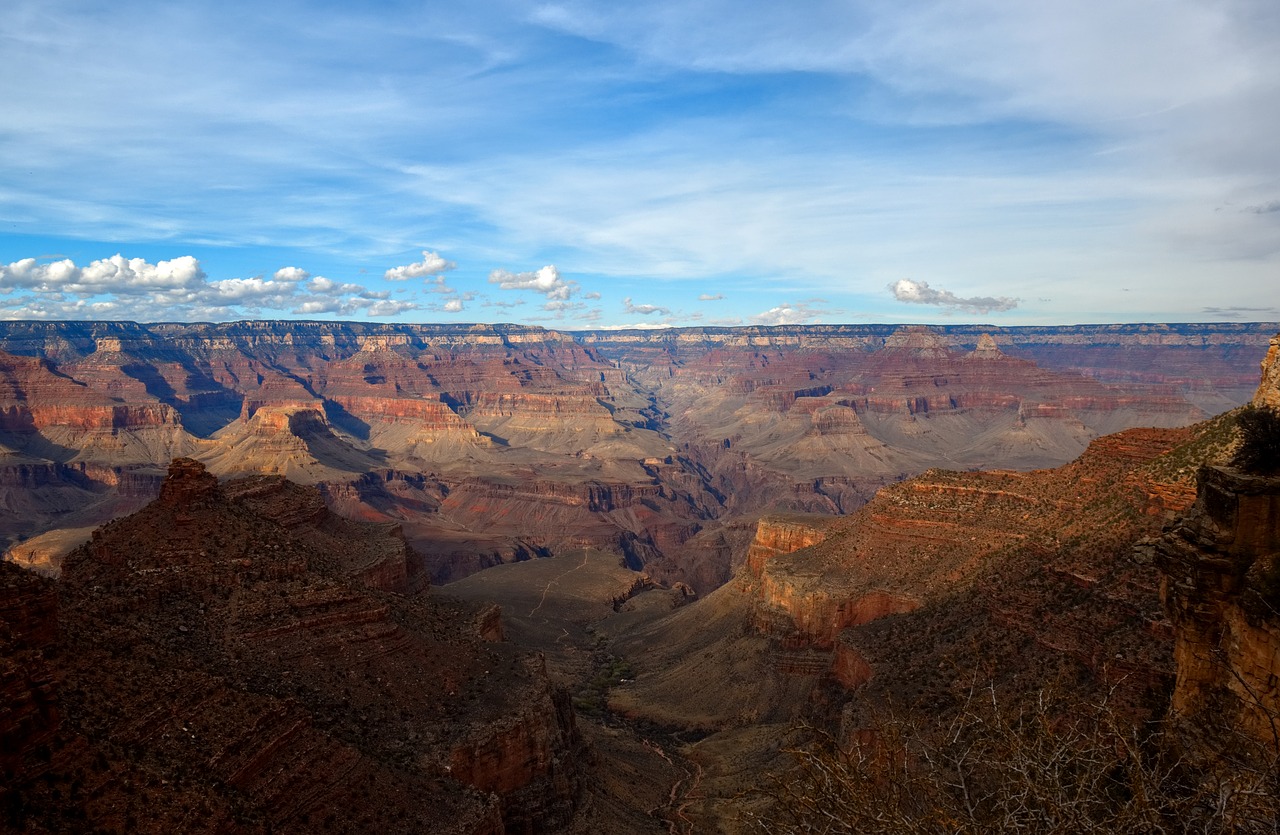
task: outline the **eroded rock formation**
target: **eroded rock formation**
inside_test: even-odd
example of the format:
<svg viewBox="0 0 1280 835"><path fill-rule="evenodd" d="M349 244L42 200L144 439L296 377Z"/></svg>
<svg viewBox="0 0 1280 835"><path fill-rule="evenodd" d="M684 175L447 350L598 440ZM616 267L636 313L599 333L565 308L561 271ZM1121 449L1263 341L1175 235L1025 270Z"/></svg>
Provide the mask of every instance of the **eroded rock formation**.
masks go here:
<svg viewBox="0 0 1280 835"><path fill-rule="evenodd" d="M1277 754L1280 750L1280 477L1259 475L1221 467L1201 468L1195 505L1168 530L1155 547L1165 576L1161 595L1174 625L1177 680L1172 702L1173 713L1189 720L1192 727L1209 731L1241 730ZM1262 377L1252 402L1255 407L1276 409L1280 404L1280 339L1273 339L1262 365Z"/></svg>
<svg viewBox="0 0 1280 835"><path fill-rule="evenodd" d="M336 508L353 517L401 524L405 536L427 556L424 571L442 582L494 564L585 546L608 550L663 579L709 590L729 577L733 567L718 545L713 559L686 546L697 537L711 543L729 517L779 511L851 513L881 487L934 466L1025 468L1061 464L1078 454L1091 437L1137 424L1178 426L1246 399L1240 381L1270 333L1256 326L1229 325L1030 328L824 326L567 333L510 325L395 325L306 322L175 324L18 322L0 324L0 508L0 534L7 548L50 530L85 529L138 507L152 496L171 457L190 455L221 477L274 473L321 487ZM18 557L56 572L55 541L47 540Z"/></svg>
<svg viewBox="0 0 1280 835"><path fill-rule="evenodd" d="M343 520L328 511L318 493L271 476L219 484L198 461L175 460L157 500L135 515L110 523L67 558L57 589L61 637L53 642L47 614L53 588L37 578L0 587L0 614L8 632L2 685L15 707L0 724L6 742L4 766L20 798L7 807L17 826L52 831L101 828L138 832L207 831L371 831L487 833L539 831L565 826L572 816L578 783L579 739L565 695L551 686L541 662L498 642L492 607L476 607L431 596L402 597L407 549L389 526ZM49 657L54 676L42 672L40 652ZM6 579L20 568L4 565Z"/></svg>
<svg viewBox="0 0 1280 835"><path fill-rule="evenodd" d="M1221 727L1222 721L1270 744L1280 738L1280 566L1280 478L1253 476L1225 468L1207 467L1200 471L1197 503L1157 544L1160 564L1166 575L1161 594L1174 626L1177 680L1172 703L1173 712L1198 724Z"/></svg>

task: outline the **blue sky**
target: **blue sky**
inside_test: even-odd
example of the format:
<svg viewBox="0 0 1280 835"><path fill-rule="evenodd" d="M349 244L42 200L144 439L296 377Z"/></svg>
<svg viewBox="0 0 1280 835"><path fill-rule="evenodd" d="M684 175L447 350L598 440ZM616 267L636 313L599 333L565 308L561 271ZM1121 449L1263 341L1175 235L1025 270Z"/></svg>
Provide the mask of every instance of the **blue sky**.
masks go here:
<svg viewBox="0 0 1280 835"><path fill-rule="evenodd" d="M1088 322L1280 320L1280 5L1273 0L870 0L851 2L472 3L172 2L5 0L0 18L0 318L191 320L275 317L433 322L518 321L558 328L823 322L987 322L1004 325Z"/></svg>

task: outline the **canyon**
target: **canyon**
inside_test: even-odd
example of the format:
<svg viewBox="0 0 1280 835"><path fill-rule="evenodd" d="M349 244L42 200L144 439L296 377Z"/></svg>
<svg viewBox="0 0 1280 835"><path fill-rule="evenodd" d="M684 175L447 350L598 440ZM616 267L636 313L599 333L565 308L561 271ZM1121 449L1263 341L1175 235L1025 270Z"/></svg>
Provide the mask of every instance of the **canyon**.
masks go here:
<svg viewBox="0 0 1280 835"><path fill-rule="evenodd" d="M1257 381L1253 368L1275 325L1154 325L1035 328L884 326L797 326L566 333L519 325L464 326L249 321L218 324L54 322L0 322L0 543L11 559L55 575L60 557L98 525L154 499L170 459L191 456L220 477L273 473L320 488L331 508L351 518L396 522L415 552L415 575L446 583L490 566L587 547L614 553L658 580L708 592L732 577L731 520L774 511L850 514L882 487L937 466L951 469L1032 468L1063 464L1081 453L1091 438L1133 426L1179 427L1247 401Z"/></svg>
<svg viewBox="0 0 1280 835"><path fill-rule="evenodd" d="M1147 722L1169 710L1205 746L1211 717L1263 744L1277 731L1275 564L1280 483L1232 468L1239 405L1273 406L1280 353L1277 325L1152 325L1045 328L830 326L565 333L513 326L450 327L247 322L216 325L21 322L0 326L0 484L9 562L0 563L0 725L3 813L31 832L76 828L235 831L746 832L768 804L755 791L817 727L843 741L873 739L889 705L934 718L954 716L976 686L1015 706L1050 690L1062 705L1106 698L1126 721Z"/></svg>

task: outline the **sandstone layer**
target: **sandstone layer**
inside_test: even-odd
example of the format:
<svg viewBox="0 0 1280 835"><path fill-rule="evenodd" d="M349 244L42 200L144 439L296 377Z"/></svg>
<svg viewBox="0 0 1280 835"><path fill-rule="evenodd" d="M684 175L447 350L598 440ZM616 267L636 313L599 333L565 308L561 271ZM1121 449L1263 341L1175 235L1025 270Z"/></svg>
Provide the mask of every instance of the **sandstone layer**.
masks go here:
<svg viewBox="0 0 1280 835"><path fill-rule="evenodd" d="M424 556L420 572L445 582L489 566L584 547L613 552L664 583L684 582L705 593L730 577L734 566L727 543L739 518L780 511L850 513L868 501L876 489L932 467L1021 469L1062 464L1080 453L1092 437L1135 425L1180 426L1247 399L1257 353L1275 327L1251 325L1162 325L1041 328L818 326L567 333L513 325L415 325L254 321L217 324L70 322L0 323L0 507L0 536L6 549L50 530L92 527L150 500L171 457L191 455L222 477L274 473L321 487L331 506L352 517L396 523ZM58 559L47 539L30 557L56 572Z"/></svg>

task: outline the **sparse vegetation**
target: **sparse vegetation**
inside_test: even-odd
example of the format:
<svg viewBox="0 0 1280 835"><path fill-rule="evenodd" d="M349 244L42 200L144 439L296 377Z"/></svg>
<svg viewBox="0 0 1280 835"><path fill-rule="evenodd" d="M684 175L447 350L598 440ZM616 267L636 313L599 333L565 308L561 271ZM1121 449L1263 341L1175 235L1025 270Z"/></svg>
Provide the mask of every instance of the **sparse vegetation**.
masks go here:
<svg viewBox="0 0 1280 835"><path fill-rule="evenodd" d="M626 680L634 677L635 673L629 662L616 656L600 653L595 660L594 671L590 678L580 688L573 698L574 709L591 716L595 716L607 711L608 690Z"/></svg>
<svg viewBox="0 0 1280 835"><path fill-rule="evenodd" d="M1136 723L1107 704L1062 705L1045 693L1022 709L1002 704L992 689L976 690L949 722L935 723L927 718L897 713L882 714L872 727L855 732L853 744L843 746L828 734L812 730L814 744L791 752L796 766L756 792L774 801L771 810L750 816L747 822L756 831L772 833L1133 833L1274 833L1280 830L1280 777L1274 753L1240 738L1228 758L1192 765L1167 722Z"/></svg>

